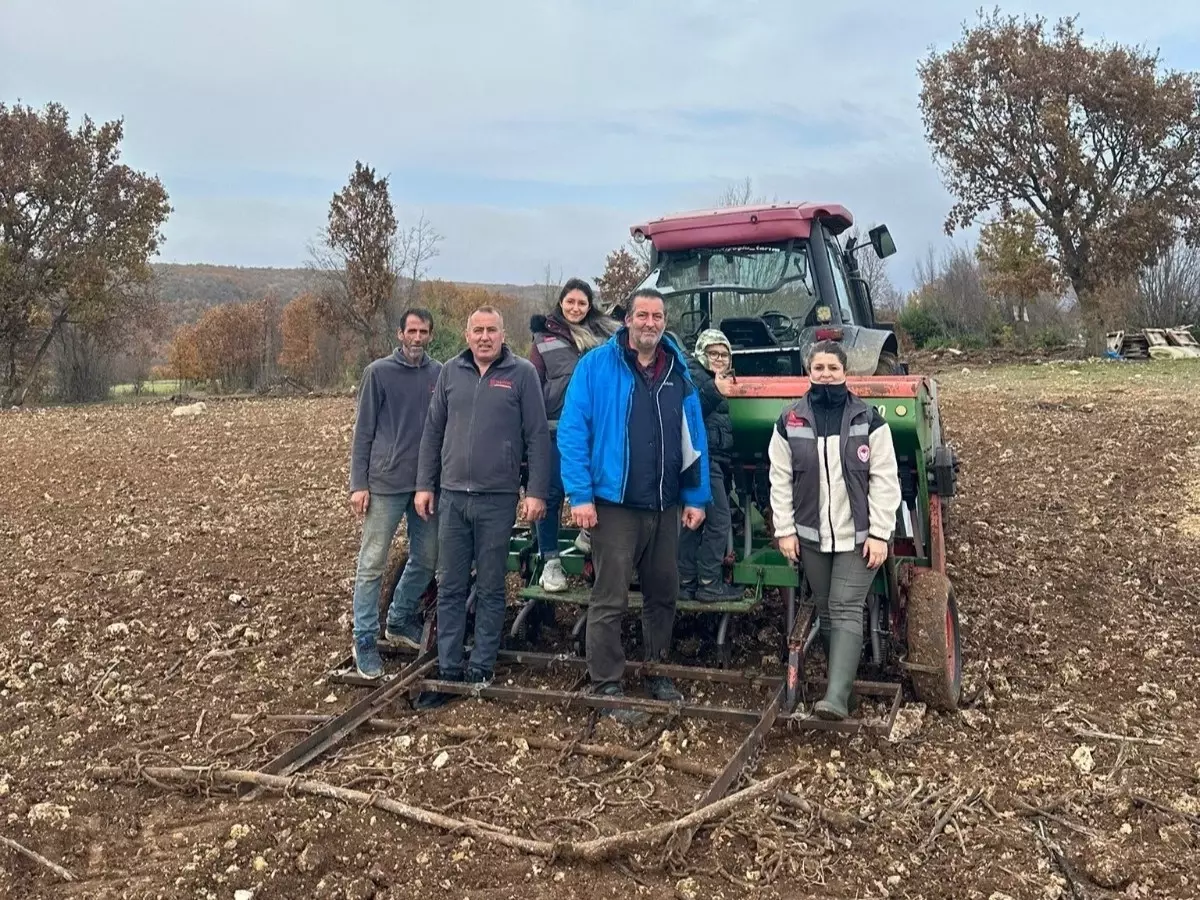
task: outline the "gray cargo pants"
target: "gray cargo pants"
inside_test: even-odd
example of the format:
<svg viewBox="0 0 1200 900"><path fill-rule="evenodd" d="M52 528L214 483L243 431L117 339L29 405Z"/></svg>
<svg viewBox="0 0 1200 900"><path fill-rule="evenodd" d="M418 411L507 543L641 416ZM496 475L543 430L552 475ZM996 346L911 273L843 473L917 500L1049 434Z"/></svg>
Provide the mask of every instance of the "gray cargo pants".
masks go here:
<svg viewBox="0 0 1200 900"><path fill-rule="evenodd" d="M594 689L622 681L625 661L621 638L622 618L628 607L629 587L633 572L637 571L643 596L642 629L645 660L665 660L670 649L679 584L677 562L680 526L680 509L673 507L660 511L639 510L615 505L597 504L597 526L590 530L595 580L587 613L586 656L590 678Z"/></svg>
<svg viewBox="0 0 1200 900"><path fill-rule="evenodd" d="M861 548L851 551L836 553L825 553L801 545L801 561L805 575L812 590L814 600L821 622L821 638L827 643L831 628L854 633L861 637L863 633L863 613L867 593L876 573L866 565Z"/></svg>

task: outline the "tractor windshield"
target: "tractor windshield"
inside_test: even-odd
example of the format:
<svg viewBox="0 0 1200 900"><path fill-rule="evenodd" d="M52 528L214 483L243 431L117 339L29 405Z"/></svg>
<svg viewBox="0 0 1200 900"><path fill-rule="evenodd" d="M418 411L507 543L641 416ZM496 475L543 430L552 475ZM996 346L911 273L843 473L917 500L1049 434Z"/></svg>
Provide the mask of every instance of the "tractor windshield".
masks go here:
<svg viewBox="0 0 1200 900"><path fill-rule="evenodd" d="M669 327L689 345L702 328L719 326L723 320L762 317L766 314L778 314L798 327L817 325L822 318L817 309L818 295L810 265L807 242L793 241L782 244L664 252L640 287L656 288L666 296Z"/></svg>

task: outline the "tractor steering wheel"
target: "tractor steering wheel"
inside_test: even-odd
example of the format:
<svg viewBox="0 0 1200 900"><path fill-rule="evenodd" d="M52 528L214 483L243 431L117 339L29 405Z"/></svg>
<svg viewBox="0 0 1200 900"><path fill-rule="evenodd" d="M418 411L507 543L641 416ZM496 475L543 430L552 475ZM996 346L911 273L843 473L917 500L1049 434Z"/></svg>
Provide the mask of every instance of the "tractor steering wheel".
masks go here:
<svg viewBox="0 0 1200 900"><path fill-rule="evenodd" d="M777 310L768 310L760 313L759 317L766 323L768 328L777 339L783 339L796 332L796 323L793 318Z"/></svg>
<svg viewBox="0 0 1200 900"><path fill-rule="evenodd" d="M683 340L689 347L694 346L695 341L704 325L705 317L705 310L687 310L679 315L679 328L682 333Z"/></svg>

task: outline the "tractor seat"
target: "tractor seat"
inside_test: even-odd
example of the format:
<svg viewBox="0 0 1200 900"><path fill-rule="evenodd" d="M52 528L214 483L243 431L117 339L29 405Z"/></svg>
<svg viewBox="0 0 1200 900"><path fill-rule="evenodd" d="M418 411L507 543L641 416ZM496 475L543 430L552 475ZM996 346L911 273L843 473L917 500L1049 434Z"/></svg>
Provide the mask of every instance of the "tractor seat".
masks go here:
<svg viewBox="0 0 1200 900"><path fill-rule="evenodd" d="M729 339L735 348L741 349L764 348L780 347L779 342L771 332L767 324L762 318L755 317L724 318L720 324L720 329Z"/></svg>

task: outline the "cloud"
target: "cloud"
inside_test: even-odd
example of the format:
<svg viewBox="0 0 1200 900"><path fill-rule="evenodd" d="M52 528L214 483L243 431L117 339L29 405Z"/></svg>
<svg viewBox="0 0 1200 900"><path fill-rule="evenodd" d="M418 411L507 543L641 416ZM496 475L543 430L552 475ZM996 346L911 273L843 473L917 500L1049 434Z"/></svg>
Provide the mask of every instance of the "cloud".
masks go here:
<svg viewBox="0 0 1200 900"><path fill-rule="evenodd" d="M63 101L74 114L126 118L126 161L161 174L176 210L167 228L167 259L277 265L298 264L324 219L326 205L359 158L389 174L401 216L424 212L446 237L434 273L463 280L538 281L547 262L568 272L597 273L607 251L627 238L629 224L671 211L708 206L726 185L751 175L762 192L784 199L824 199L845 203L863 220L889 222L901 250L890 265L900 283L930 242L942 242L941 223L949 204L924 143L917 105L916 64L931 48L954 42L970 9L950 0L901 7L872 4L802 4L787 0L673 0L655 5L633 0L448 0L435 4L364 0L343 6L319 0L215 0L199 5L136 0L58 2L6 0L6 26L0 34L0 80L7 101ZM1088 35L1163 48L1168 65L1194 66L1200 49L1180 36L1200 33L1200 8L1180 2L1160 2L1154 10L1096 0L1081 21ZM1057 1L1007 3L1006 11L1069 15L1075 9Z"/></svg>

